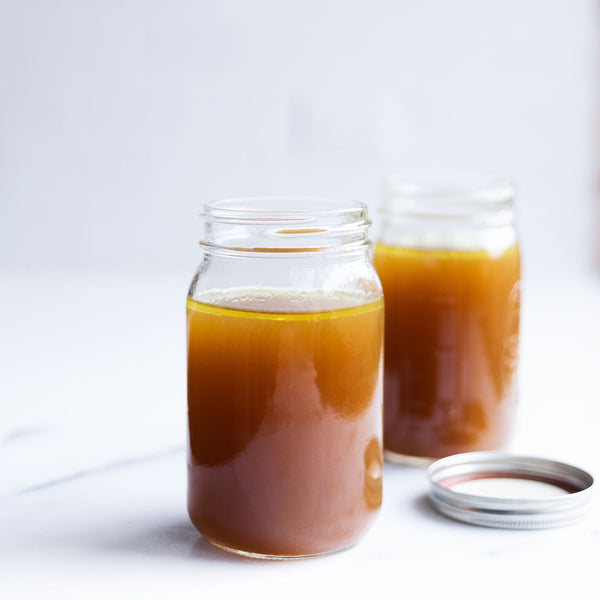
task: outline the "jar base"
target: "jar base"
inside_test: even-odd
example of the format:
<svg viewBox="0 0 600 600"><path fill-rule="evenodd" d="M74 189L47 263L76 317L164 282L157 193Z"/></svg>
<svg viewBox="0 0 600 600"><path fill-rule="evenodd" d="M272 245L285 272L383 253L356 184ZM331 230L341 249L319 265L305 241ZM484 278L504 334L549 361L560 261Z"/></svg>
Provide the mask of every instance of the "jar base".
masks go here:
<svg viewBox="0 0 600 600"><path fill-rule="evenodd" d="M301 560L315 558L335 554L352 548L357 542L341 548L311 554L299 555L276 555L257 553L230 547L206 537L204 538L212 545L220 550L246 558L265 560L280 561Z"/></svg>
<svg viewBox="0 0 600 600"><path fill-rule="evenodd" d="M391 463L408 466L426 467L433 463L437 459L432 457L424 457L408 455L393 452L389 450L384 450L384 459Z"/></svg>

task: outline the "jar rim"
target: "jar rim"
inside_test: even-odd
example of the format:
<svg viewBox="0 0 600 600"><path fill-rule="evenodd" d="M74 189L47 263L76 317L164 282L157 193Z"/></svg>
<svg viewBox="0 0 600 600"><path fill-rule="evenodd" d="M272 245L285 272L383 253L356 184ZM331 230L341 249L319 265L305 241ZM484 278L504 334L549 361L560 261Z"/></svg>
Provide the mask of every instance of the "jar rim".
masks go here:
<svg viewBox="0 0 600 600"><path fill-rule="evenodd" d="M394 197L421 198L442 198L474 200L493 202L512 200L516 194L516 186L510 179L477 174L449 174L415 175L391 174L385 177L383 185L383 194Z"/></svg>
<svg viewBox="0 0 600 600"><path fill-rule="evenodd" d="M200 216L205 219L265 221L281 221L295 220L317 216L343 216L350 217L355 215L358 220L363 219L367 209L367 205L360 201L335 198L303 196L257 196L255 197L234 197L211 201L204 204L203 211Z"/></svg>

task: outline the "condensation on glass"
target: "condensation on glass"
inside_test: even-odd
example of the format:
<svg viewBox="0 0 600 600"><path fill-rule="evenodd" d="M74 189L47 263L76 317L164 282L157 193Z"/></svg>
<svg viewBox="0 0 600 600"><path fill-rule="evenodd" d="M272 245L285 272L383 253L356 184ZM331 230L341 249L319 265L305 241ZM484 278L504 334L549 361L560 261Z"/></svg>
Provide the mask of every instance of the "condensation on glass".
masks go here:
<svg viewBox="0 0 600 600"><path fill-rule="evenodd" d="M374 264L381 280L385 296L385 350L384 387L385 399L384 438L386 458L398 462L419 463L461 452L500 449L506 444L513 424L517 395L520 259L513 204L515 192L511 183L450 178L432 182L411 183L398 178L390 178L385 182L380 215L381 223L374 255Z"/></svg>
<svg viewBox="0 0 600 600"><path fill-rule="evenodd" d="M336 200L259 198L216 201L205 206L203 216L202 260L190 287L187 301L188 393L188 509L192 522L208 541L226 550L261 558L295 558L331 552L351 546L366 532L381 507L382 435L383 305L380 283L369 259L368 220L365 205Z"/></svg>

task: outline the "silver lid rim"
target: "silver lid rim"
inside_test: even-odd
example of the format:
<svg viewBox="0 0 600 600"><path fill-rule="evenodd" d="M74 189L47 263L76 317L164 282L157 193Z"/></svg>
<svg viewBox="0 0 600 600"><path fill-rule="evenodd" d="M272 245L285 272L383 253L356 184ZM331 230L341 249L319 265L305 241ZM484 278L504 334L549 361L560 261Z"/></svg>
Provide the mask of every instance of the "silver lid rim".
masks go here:
<svg viewBox="0 0 600 600"><path fill-rule="evenodd" d="M438 511L454 519L478 525L517 529L534 529L566 525L580 518L587 510L593 489L594 479L589 473L575 466L549 459L498 452L474 452L450 456L434 462L427 471L430 487L430 498L433 505ZM517 477L548 482L567 490L569 494L537 499L518 499L481 496L455 491L443 483L458 478L476 479L495 476L500 477Z"/></svg>

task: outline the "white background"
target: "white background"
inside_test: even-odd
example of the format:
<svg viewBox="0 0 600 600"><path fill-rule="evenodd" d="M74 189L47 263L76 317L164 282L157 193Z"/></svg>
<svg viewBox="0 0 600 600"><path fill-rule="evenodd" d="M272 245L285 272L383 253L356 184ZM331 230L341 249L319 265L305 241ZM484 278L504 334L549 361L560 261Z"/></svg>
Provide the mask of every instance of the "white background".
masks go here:
<svg viewBox="0 0 600 600"><path fill-rule="evenodd" d="M594 0L436 0L308 1L176 0L172 1L2 0L0 7L0 266L78 267L194 269L199 226L196 217L203 202L223 196L273 194L335 195L375 202L381 178L388 171L477 171L513 178L521 188L520 211L526 267L539 272L592 264L598 224L598 29L600 6Z"/></svg>
<svg viewBox="0 0 600 600"><path fill-rule="evenodd" d="M330 558L279 565L240 561L213 550L193 531L185 512L185 371L184 298L198 257L199 213L204 201L233 195L302 194L357 198L376 206L381 179L386 172L477 171L513 178L519 186L519 216L524 252L520 408L512 450L568 460L600 473L597 425L600 420L600 283L597 267L600 204L597 191L599 156L600 5L594 0L456 0L286 1L0 0L0 596L8 598L196 598L208 593L318 595L320 591L373 596L399 582L398 593L460 595L504 596L521 586L571 594L599 587L600 507L596 497L591 516L576 527L540 532L507 532L464 526L435 515L427 503L424 472L385 465L384 510L372 531L356 549Z"/></svg>

